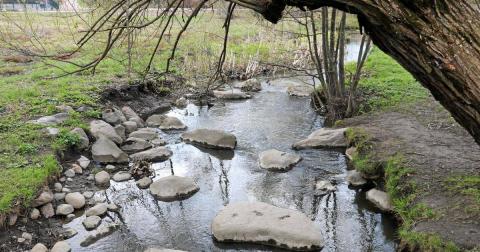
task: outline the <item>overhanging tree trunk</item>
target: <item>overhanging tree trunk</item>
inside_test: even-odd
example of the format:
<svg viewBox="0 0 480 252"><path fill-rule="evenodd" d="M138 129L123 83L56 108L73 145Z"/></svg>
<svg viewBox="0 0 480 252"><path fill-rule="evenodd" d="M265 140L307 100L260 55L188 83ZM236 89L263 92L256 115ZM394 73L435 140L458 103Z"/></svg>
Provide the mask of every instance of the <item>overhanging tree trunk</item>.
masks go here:
<svg viewBox="0 0 480 252"><path fill-rule="evenodd" d="M433 95L474 138L480 145L480 13L466 0L295 0L229 0L261 13L267 19L276 23L281 17L283 9L288 5L303 8L314 9L324 6L331 6L358 15L360 24L370 36L375 45L394 58L428 89Z"/></svg>

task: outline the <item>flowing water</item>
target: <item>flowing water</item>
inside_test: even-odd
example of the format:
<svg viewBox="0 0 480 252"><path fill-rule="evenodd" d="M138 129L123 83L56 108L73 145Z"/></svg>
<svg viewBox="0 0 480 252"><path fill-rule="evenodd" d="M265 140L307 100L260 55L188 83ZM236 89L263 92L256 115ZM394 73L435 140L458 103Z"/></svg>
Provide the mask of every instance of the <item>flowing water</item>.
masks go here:
<svg viewBox="0 0 480 252"><path fill-rule="evenodd" d="M155 200L148 191L138 189L134 181L118 183L112 182L106 193L107 198L121 207L119 214L108 213L101 224L120 223L120 228L108 236L87 247L79 246L80 242L88 235L81 223L85 217L81 216L63 226L75 228L80 233L68 240L74 251L141 251L150 246L191 251L250 251L254 250L279 251L271 247L240 244L218 244L212 238L210 226L216 214L227 204L240 201L260 201L286 208L295 209L304 213L311 218L322 232L325 243L324 251L394 251L396 246L394 239L394 221L390 216L379 213L365 198L365 191L350 189L345 181L347 166L345 155L337 150L307 150L297 151L304 159L289 172L283 173L268 172L258 167L258 152L273 148L289 152L293 143L306 137L314 130L322 127L323 119L311 109L309 98L290 97L286 92L287 86L299 83L292 79L278 79L263 83L263 90L255 94L252 99L215 105L209 109L190 104L186 109L176 109L168 113L183 120L190 130L198 128L220 129L236 134L239 146L233 151L214 151L195 147L181 142L179 132L161 133L173 153L170 161L153 164L156 175L155 180L172 174L192 177L200 187L200 191L184 201L164 202ZM336 183L338 190L334 193L323 196L316 195L315 183L319 180L329 180Z"/></svg>

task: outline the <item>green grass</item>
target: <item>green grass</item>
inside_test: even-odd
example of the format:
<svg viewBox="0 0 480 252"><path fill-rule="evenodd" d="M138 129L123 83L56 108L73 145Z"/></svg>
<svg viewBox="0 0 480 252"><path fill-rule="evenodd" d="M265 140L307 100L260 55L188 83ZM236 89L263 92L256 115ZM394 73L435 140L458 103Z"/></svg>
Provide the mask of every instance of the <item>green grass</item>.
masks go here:
<svg viewBox="0 0 480 252"><path fill-rule="evenodd" d="M419 193L416 184L408 178L414 171L407 166L404 158L400 153L388 159L385 166L385 187L388 194L392 200L394 210L402 222L398 234L401 240L407 244L412 251L450 251L455 252L460 250L454 243L441 239L438 235L429 233L417 232L412 230L414 224L420 221L428 219L435 219L438 215L432 209L421 203L416 203L415 199Z"/></svg>
<svg viewBox="0 0 480 252"><path fill-rule="evenodd" d="M348 128L346 132L346 137L350 144L356 146L356 151L352 157L352 161L353 165L357 171L361 172L367 175L374 176L379 175L383 173L383 168L381 164L374 159L372 152L373 147L371 143L371 137L364 129L360 128Z"/></svg>
<svg viewBox="0 0 480 252"><path fill-rule="evenodd" d="M378 48L374 48L367 60L363 69L362 79L360 80L359 87L368 99L361 106L360 111L363 112L377 111L401 106L417 102L427 98L430 93L416 81L411 74L406 71L402 66L389 56L382 52Z"/></svg>

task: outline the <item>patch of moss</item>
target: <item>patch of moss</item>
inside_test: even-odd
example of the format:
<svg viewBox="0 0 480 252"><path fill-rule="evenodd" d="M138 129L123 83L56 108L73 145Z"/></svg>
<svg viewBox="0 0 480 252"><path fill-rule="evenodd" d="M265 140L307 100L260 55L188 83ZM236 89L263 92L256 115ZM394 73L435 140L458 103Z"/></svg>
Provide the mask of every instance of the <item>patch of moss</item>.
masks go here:
<svg viewBox="0 0 480 252"><path fill-rule="evenodd" d="M352 158L352 162L356 170L365 174L373 176L383 173L383 169L381 163L378 162L372 153L373 146L371 141L371 137L364 129L360 128L348 128L346 132L346 136L348 141L350 145L354 145L357 151L353 154Z"/></svg>

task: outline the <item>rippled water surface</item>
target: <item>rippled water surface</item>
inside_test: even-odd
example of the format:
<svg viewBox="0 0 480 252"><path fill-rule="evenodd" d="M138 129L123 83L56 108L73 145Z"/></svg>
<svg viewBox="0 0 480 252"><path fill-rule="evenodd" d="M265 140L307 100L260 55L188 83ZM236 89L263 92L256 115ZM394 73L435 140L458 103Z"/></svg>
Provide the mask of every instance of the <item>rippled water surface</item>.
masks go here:
<svg viewBox="0 0 480 252"><path fill-rule="evenodd" d="M390 218L375 212L371 205L365 201L363 192L349 189L345 181L347 167L344 154L333 150L312 150L298 151L304 159L292 170L285 173L274 173L259 169L257 154L262 151L272 148L290 152L292 143L304 138L314 130L322 127L322 119L311 109L308 98L288 97L286 87L294 82L290 80L279 80L263 84L265 88L251 99L214 106L210 109L190 105L185 109L172 111L168 114L182 118L190 130L197 128L221 129L236 134L239 145L234 152L199 149L180 141L180 132L171 132L163 135L173 153L171 161L154 164L156 179L173 174L193 177L200 187L200 191L190 198L180 202L161 202L154 199L147 190L139 190L133 181L118 183L113 182L106 192L108 199L121 207L119 214L110 213L103 221L102 225L112 222L120 223L120 229L86 248L79 245L88 233L82 226L83 215L64 226L75 228L80 233L69 240L74 251L140 251L150 246L179 249L188 251L273 250L272 248L234 244L217 244L212 239L210 225L217 212L226 204L239 201L261 201L281 207L299 210L309 216L323 233L326 245L323 251L394 251L393 223ZM315 181L325 179L337 182L338 192L326 196L316 196L314 188Z"/></svg>

